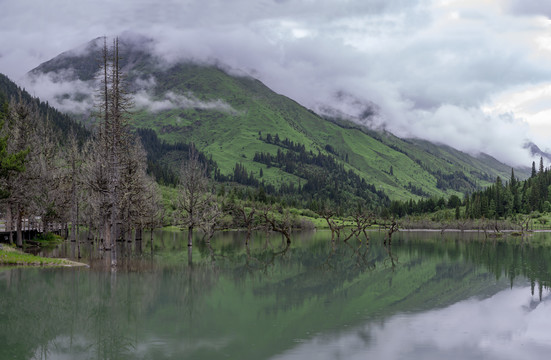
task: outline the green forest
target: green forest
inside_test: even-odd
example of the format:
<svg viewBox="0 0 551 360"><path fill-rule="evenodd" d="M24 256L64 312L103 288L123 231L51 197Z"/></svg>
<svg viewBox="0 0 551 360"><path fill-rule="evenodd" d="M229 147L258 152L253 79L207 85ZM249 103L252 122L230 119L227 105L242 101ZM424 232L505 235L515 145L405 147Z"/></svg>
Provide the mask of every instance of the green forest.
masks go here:
<svg viewBox="0 0 551 360"><path fill-rule="evenodd" d="M241 142L243 151L238 157L230 156L232 147L213 153L209 141L197 135L207 130L188 126L189 136L173 137L178 130L157 127L157 119L147 126L143 110L133 110L132 97L126 90L127 84L118 42L109 48L104 44L95 109L84 124L31 96L4 76L0 76L1 129L0 144L0 193L6 228L22 229L24 222L71 224L72 239L80 226L109 249L117 239L141 236L142 230L171 225L188 230L190 242L194 229L200 229L207 240L216 231L233 228L264 229L280 232L288 238L291 228L329 227L337 235L341 227L334 219L357 227L349 235L359 236L366 227L415 215L420 216L446 210L453 211L455 219L508 219L520 214L551 211L549 170L544 168L542 158L538 172L533 163L531 177L520 181L512 168L509 181L502 182L504 167L487 158L475 160L450 149L412 140L398 140L388 134L380 134L344 121L318 118L280 97L272 97L261 83L231 78L217 70L218 80L236 92L251 87L271 100L270 109L280 105L285 114L293 113L300 118L286 117L283 123L274 127L257 128L248 134L249 143ZM307 127L313 121L334 132L335 139L353 136L354 140L346 146ZM182 72L198 71L197 76L213 76L212 70L187 65ZM221 124L228 122L225 118L197 110L195 116L207 116ZM371 152L387 160L376 159L378 170L364 162ZM363 153L350 151L351 146L365 147L367 140L373 147ZM165 75L164 87L176 81L173 70ZM19 233L14 241L20 246L23 240Z"/></svg>
<svg viewBox="0 0 551 360"><path fill-rule="evenodd" d="M536 163L532 162L532 173L531 177L523 181L518 180L512 168L509 180L504 181L498 176L493 184L484 189L467 194L461 199L457 196L453 196L448 199L441 198L437 199L432 198L415 201L392 201L389 210L391 214L397 217L403 217L409 215L417 215L430 213L447 208L456 210L456 216L471 219L502 219L513 218L519 215L527 215L537 213L546 213L551 211L551 200L550 193L551 177L549 168L544 167L543 158L540 158L539 169L536 169Z"/></svg>

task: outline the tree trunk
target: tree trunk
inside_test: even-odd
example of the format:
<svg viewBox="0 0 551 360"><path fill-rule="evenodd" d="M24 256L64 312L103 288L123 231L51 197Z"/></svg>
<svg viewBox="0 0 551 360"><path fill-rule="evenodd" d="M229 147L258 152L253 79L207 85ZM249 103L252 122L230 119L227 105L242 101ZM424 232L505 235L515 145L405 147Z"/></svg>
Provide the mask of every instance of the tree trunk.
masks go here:
<svg viewBox="0 0 551 360"><path fill-rule="evenodd" d="M110 224L106 219L104 223L103 240L103 245L106 251L107 250L111 250L112 243L111 238L111 228Z"/></svg>
<svg viewBox="0 0 551 360"><path fill-rule="evenodd" d="M190 248L193 244L192 245L193 230L193 226L189 226L188 229L188 245Z"/></svg>
<svg viewBox="0 0 551 360"><path fill-rule="evenodd" d="M6 231L8 231L9 237L9 241L10 245L13 245L13 212L12 205L10 202L7 207L6 222Z"/></svg>
<svg viewBox="0 0 551 360"><path fill-rule="evenodd" d="M111 225L114 232L112 235L112 239L113 244L116 244L117 241L124 240L123 236L122 225L119 221L115 220Z"/></svg>
<svg viewBox="0 0 551 360"><path fill-rule="evenodd" d="M93 242L94 238L92 235L92 227L93 229L91 222L89 225L88 223L87 239L90 243Z"/></svg>
<svg viewBox="0 0 551 360"><path fill-rule="evenodd" d="M80 245L79 232L78 226L79 220L79 208L78 203L77 201L76 214L76 221L73 225L75 230L75 239L77 242L78 259L82 258L81 257Z"/></svg>
<svg viewBox="0 0 551 360"><path fill-rule="evenodd" d="M150 244L151 254L153 254L153 229L151 229L150 238Z"/></svg>
<svg viewBox="0 0 551 360"><path fill-rule="evenodd" d="M132 241L132 229L130 226L126 225L124 228L124 241L127 243L131 243Z"/></svg>
<svg viewBox="0 0 551 360"><path fill-rule="evenodd" d="M20 210L20 206L18 203L16 206L16 217L17 215L16 221L17 233L17 237L16 241L17 247L22 248L23 246L22 222L22 213Z"/></svg>
<svg viewBox="0 0 551 360"><path fill-rule="evenodd" d="M115 268L117 264L117 233L119 233L119 231L117 231L119 227L117 223L113 223L115 224L111 224L111 232L110 236L111 236L110 242L111 246L111 268Z"/></svg>
<svg viewBox="0 0 551 360"><path fill-rule="evenodd" d="M245 242L246 246L248 246L252 231L250 224L249 223L247 230L246 238Z"/></svg>
<svg viewBox="0 0 551 360"><path fill-rule="evenodd" d="M71 223L70 236L70 240L71 242L75 242L76 240L76 220L75 222L73 218L73 221Z"/></svg>

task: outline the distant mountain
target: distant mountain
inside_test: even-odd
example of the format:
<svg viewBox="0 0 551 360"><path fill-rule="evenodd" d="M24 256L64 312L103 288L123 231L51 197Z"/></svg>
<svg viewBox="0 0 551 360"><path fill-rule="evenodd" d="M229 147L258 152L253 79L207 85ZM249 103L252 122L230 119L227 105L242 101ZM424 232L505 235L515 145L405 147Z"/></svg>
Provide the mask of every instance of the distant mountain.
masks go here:
<svg viewBox="0 0 551 360"><path fill-rule="evenodd" d="M152 44L147 38L135 36L122 36L121 41L122 66L127 75L128 88L134 95L136 108L133 114L134 127L153 129L161 139L171 142L193 142L218 164L220 176L235 180L236 172L243 172L266 186L277 188L291 186L312 191L312 196L338 190L348 196L370 196L381 199L381 190L392 199L406 199L418 197L460 195L490 184L498 175L507 180L512 172L510 167L485 154L475 157L446 146L433 144L423 140L401 139L387 132L377 132L346 120L322 117L289 98L275 93L258 80L219 65L198 64L191 62L168 62L154 55ZM63 91L56 94L56 99L92 103L94 75L99 67L99 53L104 39L98 38L80 48L66 52L32 70L28 76L36 81L50 81ZM517 176L528 177L526 169L514 169ZM176 158L165 160L177 163Z"/></svg>
<svg viewBox="0 0 551 360"><path fill-rule="evenodd" d="M547 163L551 162L551 154L540 149L537 145L532 142L529 142L525 144L524 148L529 150L532 156L535 157L541 157L546 160L544 161Z"/></svg>

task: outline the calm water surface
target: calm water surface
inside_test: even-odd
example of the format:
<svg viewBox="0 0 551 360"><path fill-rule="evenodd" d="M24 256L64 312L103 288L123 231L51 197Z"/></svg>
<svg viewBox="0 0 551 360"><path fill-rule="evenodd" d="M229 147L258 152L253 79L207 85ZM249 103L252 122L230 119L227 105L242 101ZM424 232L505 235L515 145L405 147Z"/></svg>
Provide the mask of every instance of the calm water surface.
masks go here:
<svg viewBox="0 0 551 360"><path fill-rule="evenodd" d="M284 248L281 237L258 234L247 249L243 244L243 234L234 233L219 235L210 246L197 244L189 253L183 233L157 232L152 247L149 241L119 249L120 259L117 271L109 271L109 254L102 254L85 244L81 250L89 269L0 269L0 359L385 359L546 359L551 351L551 294L547 291L551 277L551 234L540 233L524 239L508 237L505 241L487 241L475 234L397 233L391 247L383 245L383 235L374 231L369 244L353 241L332 246L329 232L296 234L289 249ZM54 255L69 257L76 255L75 244L68 243L53 251Z"/></svg>

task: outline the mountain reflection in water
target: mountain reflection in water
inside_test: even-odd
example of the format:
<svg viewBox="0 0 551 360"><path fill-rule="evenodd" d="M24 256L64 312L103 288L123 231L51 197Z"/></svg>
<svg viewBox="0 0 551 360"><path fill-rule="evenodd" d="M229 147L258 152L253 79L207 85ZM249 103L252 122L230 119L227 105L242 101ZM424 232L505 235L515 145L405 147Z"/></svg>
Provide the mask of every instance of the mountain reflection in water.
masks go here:
<svg viewBox="0 0 551 360"><path fill-rule="evenodd" d="M210 246L199 243L189 250L182 233L164 232L156 234L154 244L126 246L116 271L110 271L108 256L100 256L91 248L83 248L84 259L90 262L90 269L0 269L0 352L0 359L219 359L345 359L364 358L397 359L500 359L536 358L551 349L551 333L544 322L551 317L548 290L551 278L551 234L539 234L523 239L508 238L504 241L488 241L476 234L397 233L390 247L384 245L384 233L372 232L370 244L355 242L331 244L330 232L295 233L290 248L280 237L257 234L249 247L244 248L243 233L221 233ZM60 256L72 257L74 243L58 250Z"/></svg>
<svg viewBox="0 0 551 360"><path fill-rule="evenodd" d="M422 359L426 360L455 359L494 359L498 360L537 359L548 358L551 351L551 334L549 322L551 318L551 303L550 292L546 291L546 295L540 302L537 297L531 296L529 287L516 287L509 290L504 290L489 298L481 300L474 298L456 303L446 308L414 314L399 314L381 321L370 322L340 334L317 336L282 354L271 359L276 360L286 360L316 358L316 360L335 359Z"/></svg>

